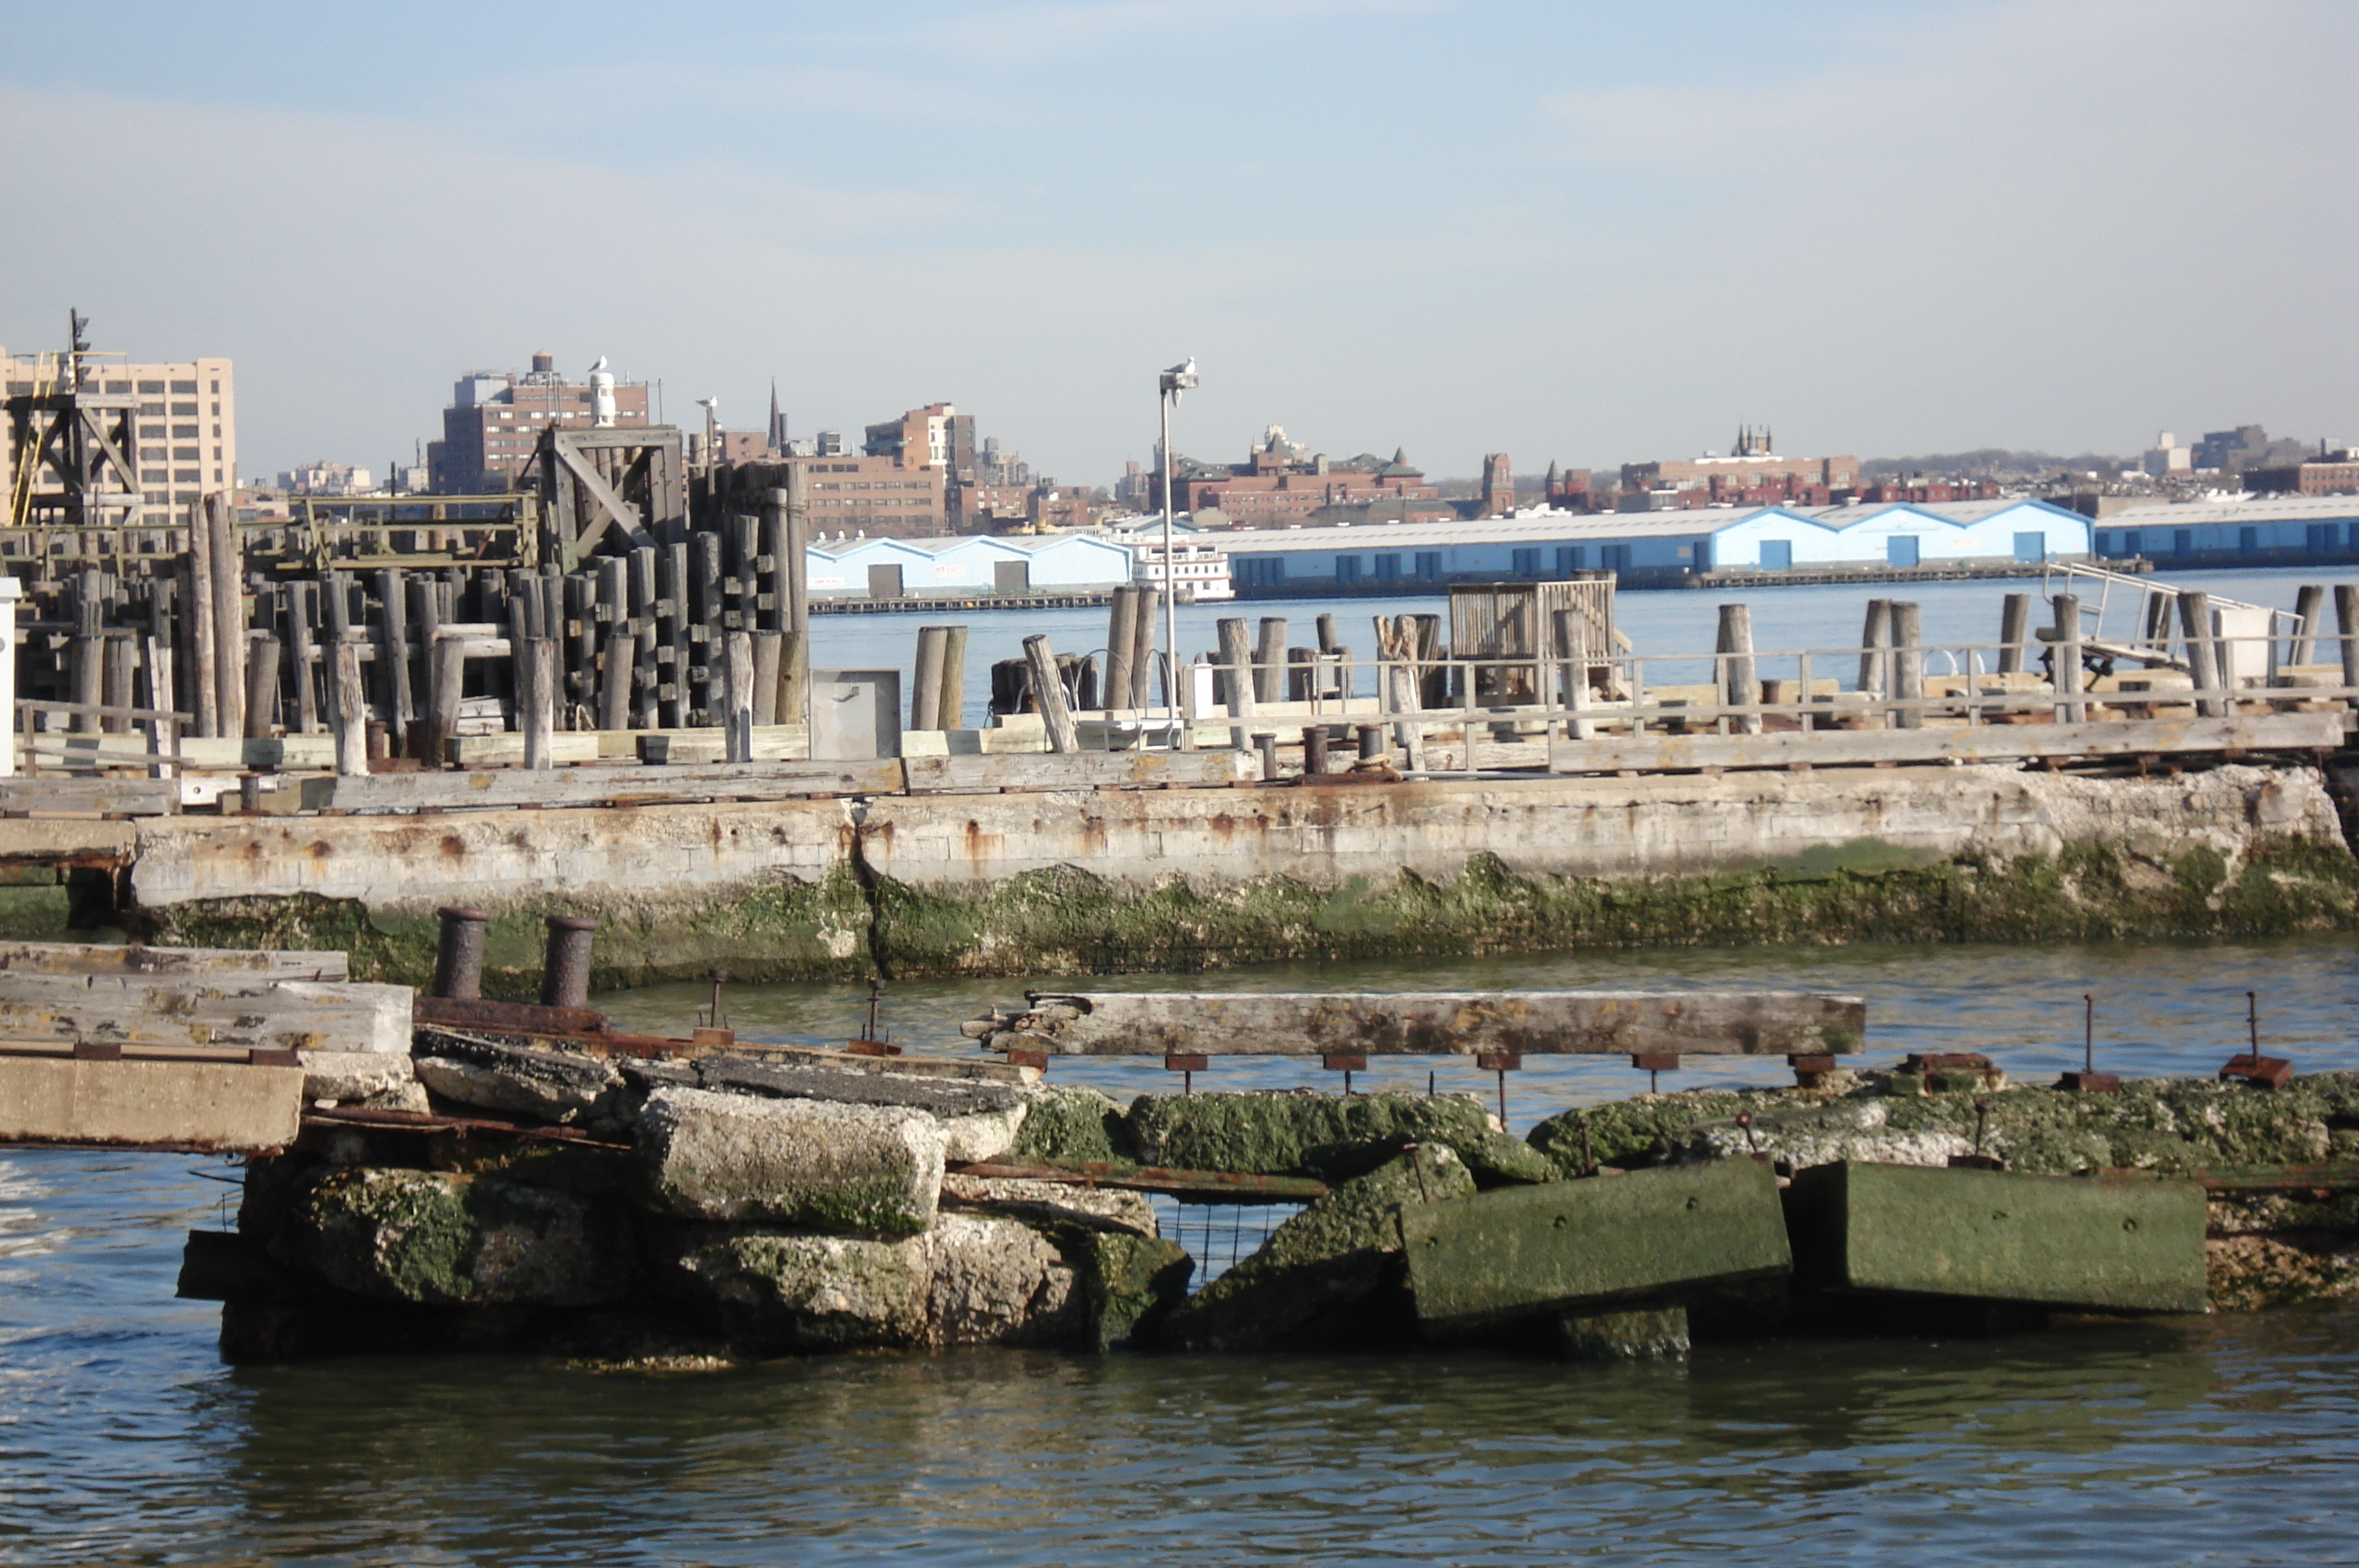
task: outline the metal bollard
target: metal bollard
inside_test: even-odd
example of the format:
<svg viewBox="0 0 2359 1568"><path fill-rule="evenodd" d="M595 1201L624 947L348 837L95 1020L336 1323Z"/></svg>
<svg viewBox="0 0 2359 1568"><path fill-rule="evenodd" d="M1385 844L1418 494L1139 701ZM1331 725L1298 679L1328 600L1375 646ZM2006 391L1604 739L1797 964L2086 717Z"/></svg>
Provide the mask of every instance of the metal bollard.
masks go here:
<svg viewBox="0 0 2359 1568"><path fill-rule="evenodd" d="M546 916L547 940L540 997L542 1006L581 1008L587 1005L593 936L598 921L588 916Z"/></svg>
<svg viewBox="0 0 2359 1568"><path fill-rule="evenodd" d="M1304 752L1304 772L1308 775L1324 775L1328 770L1328 730L1324 725L1305 727L1301 735Z"/></svg>
<svg viewBox="0 0 2359 1568"><path fill-rule="evenodd" d="M1278 765L1277 754L1277 735L1270 734L1256 734L1253 738L1259 756L1260 777L1263 781L1275 780L1278 776Z"/></svg>
<svg viewBox="0 0 2359 1568"><path fill-rule="evenodd" d="M1359 761L1373 762L1381 759L1385 754L1382 725L1360 724L1356 728Z"/></svg>
<svg viewBox="0 0 2359 1568"><path fill-rule="evenodd" d="M491 917L487 911L472 908L444 907L437 910L440 922L436 969L431 995L443 999L471 1000L480 998L486 923Z"/></svg>

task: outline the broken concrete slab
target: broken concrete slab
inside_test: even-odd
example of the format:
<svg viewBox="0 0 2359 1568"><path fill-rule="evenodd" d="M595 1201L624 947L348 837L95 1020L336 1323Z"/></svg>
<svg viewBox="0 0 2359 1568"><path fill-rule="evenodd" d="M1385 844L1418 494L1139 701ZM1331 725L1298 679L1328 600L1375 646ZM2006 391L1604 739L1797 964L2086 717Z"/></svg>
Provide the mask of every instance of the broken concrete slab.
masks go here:
<svg viewBox="0 0 2359 1568"><path fill-rule="evenodd" d="M1429 1334L1447 1334L1539 1313L1660 1300L1710 1286L1785 1273L1792 1264L1774 1175L1764 1163L1741 1159L1713 1165L1640 1171L1620 1175L1507 1189L1402 1209L1400 1221L1418 1320Z"/></svg>
<svg viewBox="0 0 2359 1568"><path fill-rule="evenodd" d="M1163 1328L1164 1344L1175 1349L1200 1351L1322 1346L1354 1338L1383 1337L1396 1315L1369 1310L1366 1303L1384 1288L1400 1256L1400 1229L1395 1216L1404 1205L1472 1194L1476 1184L1465 1163L1444 1143L1404 1152L1367 1174L1343 1183L1277 1226L1262 1247L1206 1285L1171 1314Z"/></svg>
<svg viewBox="0 0 2359 1568"><path fill-rule="evenodd" d="M564 1125L617 1122L622 1117L625 1080L614 1065L602 1057L549 1047L527 1047L470 1038L446 1030L435 1030L430 1038L430 1052L416 1058L416 1076L434 1094L469 1106Z"/></svg>
<svg viewBox="0 0 2359 1568"><path fill-rule="evenodd" d="M946 1205L1032 1221L1071 1221L1085 1228L1123 1230L1151 1237L1160 1233L1152 1205L1141 1192L1054 1181L974 1176L953 1172L944 1175L941 1198Z"/></svg>
<svg viewBox="0 0 2359 1568"><path fill-rule="evenodd" d="M1080 1318L1074 1271L1046 1236L1016 1220L946 1214L924 1234L891 1241L761 1230L702 1229L687 1238L674 1265L684 1289L712 1312L731 1342L767 1351L800 1352L984 1344L1053 1344L1071 1335Z"/></svg>
<svg viewBox="0 0 2359 1568"><path fill-rule="evenodd" d="M303 1072L303 1096L306 1102L330 1101L339 1104L351 1104L404 1093L417 1080L411 1057L401 1052L308 1051L299 1053Z"/></svg>
<svg viewBox="0 0 2359 1568"><path fill-rule="evenodd" d="M922 1234L934 1225L946 1154L940 1126L922 1112L800 1099L759 1099L698 1089L658 1087L650 1092L638 1117L637 1146L650 1200L658 1209L685 1217L798 1225L835 1232L903 1236Z"/></svg>
<svg viewBox="0 0 2359 1568"><path fill-rule="evenodd" d="M325 1171L293 1204L271 1242L271 1257L337 1288L373 1299L433 1305L542 1304L577 1306L620 1300L633 1284L635 1251L629 1222L622 1210L562 1192L495 1179L381 1166Z"/></svg>
<svg viewBox="0 0 2359 1568"><path fill-rule="evenodd" d="M1127 1230L1052 1230L1061 1253L1075 1269L1082 1284L1078 1343L1098 1352L1154 1346L1169 1312L1182 1303L1195 1264L1186 1250L1175 1242Z"/></svg>
<svg viewBox="0 0 2359 1568"><path fill-rule="evenodd" d="M1123 1106L1098 1090L1080 1085L1043 1084L1036 1092L1012 1152L1021 1157L1054 1160L1109 1162L1136 1160L1137 1153Z"/></svg>
<svg viewBox="0 0 2359 1568"><path fill-rule="evenodd" d="M718 1092L918 1109L945 1118L1019 1108L1027 1103L1028 1092L1021 1085L1007 1083L878 1072L848 1071L827 1067L719 1056L700 1059L693 1063L699 1087Z"/></svg>
<svg viewBox="0 0 2359 1568"><path fill-rule="evenodd" d="M204 1061L93 1060L0 1056L0 1142L178 1146L226 1150L258 1150L282 1148L293 1142L299 1129L304 1074L302 1069Z"/></svg>
<svg viewBox="0 0 2359 1568"><path fill-rule="evenodd" d="M2201 1312L2206 1304L2204 1193L2194 1182L2141 1179L2109 1180L1845 1161L1798 1172L1785 1198L1800 1282L1817 1289L1960 1298L2054 1309L2110 1312Z"/></svg>

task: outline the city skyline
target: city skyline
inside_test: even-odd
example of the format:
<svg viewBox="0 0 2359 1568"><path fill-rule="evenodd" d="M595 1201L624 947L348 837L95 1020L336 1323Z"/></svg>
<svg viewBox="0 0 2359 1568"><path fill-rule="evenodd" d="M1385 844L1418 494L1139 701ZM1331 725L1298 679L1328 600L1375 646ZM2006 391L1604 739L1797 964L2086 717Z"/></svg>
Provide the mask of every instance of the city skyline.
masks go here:
<svg viewBox="0 0 2359 1568"><path fill-rule="evenodd" d="M1155 367L1194 354L1206 376L1174 426L1179 451L1225 459L1277 422L1320 452L1402 447L1430 474L1460 477L1502 449L1524 470L1686 455L1721 444L1734 417L1774 421L1788 449L1889 454L1985 445L2132 453L2157 431L2258 423L2304 438L2359 436L2346 344L2359 314L2332 267L2359 232L2349 204L2328 199L2359 117L2331 75L2359 18L2321 4L1814 4L1760 14L1714 3L1664 8L1307 3L914 5L886 25L809 6L717 8L681 30L612 7L486 13L421 5L388 16L112 6L107 51L78 49L82 17L12 6L0 119L24 157L4 177L10 207L48 218L12 256L0 341L18 354L56 347L69 304L95 317L100 343L145 361L223 355L238 365L244 467L264 474L324 457L376 466L431 435L452 378L549 350L570 375L603 354L626 376L660 382L672 423L713 396L732 429L763 427L771 376L799 435L945 398L1065 483L1107 484L1153 447ZM137 169L134 192L76 176L94 167Z"/></svg>

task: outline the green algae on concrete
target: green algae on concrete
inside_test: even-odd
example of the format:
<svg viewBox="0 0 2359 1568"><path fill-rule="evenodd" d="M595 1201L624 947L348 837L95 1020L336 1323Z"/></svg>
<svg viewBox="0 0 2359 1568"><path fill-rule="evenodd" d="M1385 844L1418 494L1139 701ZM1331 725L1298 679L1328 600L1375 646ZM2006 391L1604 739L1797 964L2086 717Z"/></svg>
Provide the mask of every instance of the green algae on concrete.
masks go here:
<svg viewBox="0 0 2359 1568"><path fill-rule="evenodd" d="M2137 1179L2093 1180L1967 1169L1845 1162L1798 1171L1784 1199L1799 1283L1828 1290L1963 1298L2060 1310L2113 1312L2201 1312L2206 1305L2206 1197L2193 1182Z"/></svg>
<svg viewBox="0 0 2359 1568"><path fill-rule="evenodd" d="M1658 1169L1499 1191L1400 1209L1400 1224L1418 1320L1430 1334L1461 1334L1496 1323L1569 1309L1653 1304L1666 1295L1785 1273L1792 1265L1776 1178L1765 1162L1738 1158L1699 1166Z"/></svg>
<svg viewBox="0 0 2359 1568"><path fill-rule="evenodd" d="M1045 1083L1036 1090L1011 1151L1017 1158L1072 1161L1136 1162L1136 1152L1122 1106L1095 1088Z"/></svg>
<svg viewBox="0 0 2359 1568"><path fill-rule="evenodd" d="M1073 1225L1033 1224L1051 1239L1079 1277L1083 1312L1080 1336L1086 1347L1101 1352L1154 1346L1169 1313L1186 1299L1187 1285L1195 1267L1193 1258L1178 1243L1122 1229L1094 1229Z"/></svg>
<svg viewBox="0 0 2359 1568"><path fill-rule="evenodd" d="M2351 928L2359 922L2359 864L2341 840L2264 838L2236 864L2204 845L2149 855L2108 844L2070 844L2054 855L1969 856L1936 861L1864 840L1810 865L1687 877L1599 878L1516 874L1493 855L1473 855L1455 878L1430 879L1405 871L1383 884L1358 877L1329 889L1281 876L1219 882L1176 872L1142 892L1069 866L1026 872L992 885L927 887L876 878L875 953L889 972L901 975L1183 972L1280 960L1771 942L2071 941L2194 934L2266 934Z"/></svg>
<svg viewBox="0 0 2359 1568"><path fill-rule="evenodd" d="M1370 1305L1397 1262L1400 1243L1394 1217L1402 1205L1470 1194L1476 1189L1473 1174L1445 1144L1435 1144L1402 1153L1366 1174L1344 1182L1278 1225L1261 1247L1188 1299L1164 1325L1163 1342L1171 1348L1193 1351L1317 1348L1381 1336L1386 1329L1408 1326Z"/></svg>
<svg viewBox="0 0 2359 1568"><path fill-rule="evenodd" d="M1685 1359L1690 1348L1689 1312L1683 1305L1650 1309L1562 1313L1554 1320L1550 1348L1562 1359L1593 1362Z"/></svg>
<svg viewBox="0 0 2359 1568"><path fill-rule="evenodd" d="M1446 1144L1485 1185L1550 1180L1554 1171L1527 1146L1503 1134L1477 1097L1461 1094L1424 1097L1397 1093L1341 1096L1310 1090L1138 1096L1127 1118L1139 1160L1149 1165L1267 1175L1305 1175L1335 1181L1363 1174L1410 1142Z"/></svg>
<svg viewBox="0 0 2359 1568"><path fill-rule="evenodd" d="M293 1207L271 1245L273 1257L363 1297L429 1305L538 1304L581 1306L619 1300L633 1284L634 1252L628 1223L619 1210L561 1192L489 1177L377 1167L332 1171L312 1184Z"/></svg>

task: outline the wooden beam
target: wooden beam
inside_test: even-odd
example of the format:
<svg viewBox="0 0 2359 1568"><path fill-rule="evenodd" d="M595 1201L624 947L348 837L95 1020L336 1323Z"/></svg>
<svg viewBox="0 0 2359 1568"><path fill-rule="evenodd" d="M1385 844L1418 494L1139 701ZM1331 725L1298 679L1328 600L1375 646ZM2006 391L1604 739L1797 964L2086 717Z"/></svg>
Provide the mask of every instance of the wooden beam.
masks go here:
<svg viewBox="0 0 2359 1568"><path fill-rule="evenodd" d="M0 780L0 813L96 812L121 815L151 816L172 814L178 811L179 787L176 780L30 777L18 777Z"/></svg>
<svg viewBox="0 0 2359 1568"><path fill-rule="evenodd" d="M228 975L11 974L0 987L0 1038L27 1040L56 1040L130 1046L205 1046L251 1050L318 1050L403 1052L408 1051L412 992L408 986L344 982L279 981Z"/></svg>
<svg viewBox="0 0 2359 1568"><path fill-rule="evenodd" d="M619 529L636 543L646 542L637 509L617 494L592 464L582 456L573 433L551 430L549 450L571 474L603 514L565 545L565 559L560 563L564 571L573 571L610 527Z"/></svg>
<svg viewBox="0 0 2359 1568"><path fill-rule="evenodd" d="M1551 735L1549 764L1555 772L1672 771L1715 768L1828 767L1879 763L1995 763L2045 757L2102 757L2222 751L2301 751L2343 745L2344 715L2338 713L2299 713L2204 719L2097 721L2075 724L1983 725L1908 730L1787 732L1751 735L1604 735L1578 743Z"/></svg>
<svg viewBox="0 0 2359 1568"><path fill-rule="evenodd" d="M1492 993L1404 993L1036 994L1029 1009L994 1023L983 1039L987 1048L1092 1056L1382 1054L1386 1055L1581 1054L1811 1055L1858 1052L1865 1048L1865 1003L1861 997L1813 993L1522 991Z"/></svg>
<svg viewBox="0 0 2359 1568"><path fill-rule="evenodd" d="M349 978L348 955L341 951L309 952L152 947L139 944L95 944L0 942L0 972L15 975L90 975L124 974L190 976L213 975L340 981Z"/></svg>

